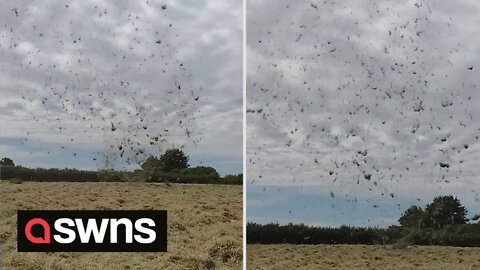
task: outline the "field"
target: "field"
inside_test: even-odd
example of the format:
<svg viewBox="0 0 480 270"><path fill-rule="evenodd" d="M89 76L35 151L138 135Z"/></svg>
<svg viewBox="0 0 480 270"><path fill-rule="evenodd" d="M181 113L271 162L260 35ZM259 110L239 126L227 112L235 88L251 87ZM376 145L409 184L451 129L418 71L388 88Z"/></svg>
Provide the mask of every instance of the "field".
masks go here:
<svg viewBox="0 0 480 270"><path fill-rule="evenodd" d="M247 246L247 269L368 269L454 269L458 270L467 269L480 269L480 248L441 247L437 246L414 246L398 249L388 246L341 245L259 245L255 244Z"/></svg>
<svg viewBox="0 0 480 270"><path fill-rule="evenodd" d="M56 270L67 269L242 269L242 187L226 185L203 185L127 183L71 183L61 182L53 183L21 182L17 183L0 181L0 269L52 269ZM35 209L52 210L144 210L163 209L168 210L168 253L16 253L16 209L31 210Z"/></svg>

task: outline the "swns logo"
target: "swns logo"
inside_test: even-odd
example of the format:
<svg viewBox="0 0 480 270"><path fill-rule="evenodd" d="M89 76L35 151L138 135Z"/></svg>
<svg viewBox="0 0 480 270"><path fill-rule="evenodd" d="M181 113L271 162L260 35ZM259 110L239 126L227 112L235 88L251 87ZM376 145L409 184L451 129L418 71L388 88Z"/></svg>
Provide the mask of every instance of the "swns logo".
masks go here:
<svg viewBox="0 0 480 270"><path fill-rule="evenodd" d="M130 210L120 211L30 211L19 210L17 214L18 220L18 252L167 252L167 210L154 210L136 211Z"/></svg>

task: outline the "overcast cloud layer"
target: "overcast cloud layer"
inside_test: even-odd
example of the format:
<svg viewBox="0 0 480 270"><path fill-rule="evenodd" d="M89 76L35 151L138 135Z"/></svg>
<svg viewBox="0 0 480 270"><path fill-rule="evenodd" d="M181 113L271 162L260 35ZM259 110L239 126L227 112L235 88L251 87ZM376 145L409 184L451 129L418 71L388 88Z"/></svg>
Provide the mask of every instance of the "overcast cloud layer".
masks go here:
<svg viewBox="0 0 480 270"><path fill-rule="evenodd" d="M242 10L240 1L41 1L18 1L1 1L0 18L0 153L31 166L41 165L55 167L62 166L66 158L72 160L91 160L80 163L79 167L118 167L133 168L149 154L157 154L171 147L182 147L199 163L204 162L217 167L221 173L237 173L241 171L242 135L242 65ZM69 151L69 157L58 159L50 158Z"/></svg>
<svg viewBox="0 0 480 270"><path fill-rule="evenodd" d="M478 206L480 140L479 136L480 94L478 90L480 65L480 3L476 1L350 1L260 1L248 0L247 22L247 161L249 184L273 189L277 186L304 187L309 193L309 203L314 190L331 197L332 201L340 199L355 205L360 201L366 201L376 210L370 213L372 220L386 209L397 207L400 201L424 205L436 194L457 194L470 208ZM299 199L290 203L320 209L331 205L306 205L301 201L302 193L297 193ZM259 202L258 187L249 199ZM257 210L253 219L263 221Z"/></svg>

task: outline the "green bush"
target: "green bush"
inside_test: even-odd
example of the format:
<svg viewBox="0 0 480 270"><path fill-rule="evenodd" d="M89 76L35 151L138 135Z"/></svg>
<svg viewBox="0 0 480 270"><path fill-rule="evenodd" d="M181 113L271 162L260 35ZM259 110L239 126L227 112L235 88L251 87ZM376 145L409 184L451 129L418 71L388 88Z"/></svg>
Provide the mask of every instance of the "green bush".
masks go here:
<svg viewBox="0 0 480 270"><path fill-rule="evenodd" d="M20 166L1 166L1 174L2 179L9 179L16 178L25 181L38 181L42 182L59 181L82 182L94 182L98 180L97 172L93 171L85 171L73 169L55 169L57 168L49 169L37 168L35 169L27 168Z"/></svg>
<svg viewBox="0 0 480 270"><path fill-rule="evenodd" d="M145 181L150 182L159 182L180 183L203 184L243 184L243 175L240 174L235 176L226 176L225 178L221 178L218 173L215 169L211 167L199 166L200 167L195 167L175 170L168 172L157 170L151 171L153 170L142 171Z"/></svg>
<svg viewBox="0 0 480 270"><path fill-rule="evenodd" d="M367 227L368 228L343 226L337 228L308 226L303 224L294 224L282 225L270 223L265 225L254 223L247 223L247 243L275 244L281 243L300 244L394 244L403 243L406 245L434 245L451 246L480 247L480 224L465 224L453 226L446 226L440 229L426 228L409 228L398 226L390 226L388 229Z"/></svg>
<svg viewBox="0 0 480 270"><path fill-rule="evenodd" d="M342 226L340 228L320 227L314 227L301 224L295 224L281 225L272 223L264 225L253 223L247 223L247 243L261 243L266 244L279 243L302 244L381 244L386 234L386 229L374 228L369 228Z"/></svg>
<svg viewBox="0 0 480 270"><path fill-rule="evenodd" d="M226 184L241 185L243 184L243 174L238 174L236 175L228 175L224 176L222 180L222 184Z"/></svg>
<svg viewBox="0 0 480 270"><path fill-rule="evenodd" d="M222 179L214 168L203 166L190 168L178 169L168 172L157 170L139 170L131 172L109 170L91 171L87 171L72 169L47 169L39 168L33 169L20 166L1 166L1 176L3 180L10 179L17 179L21 181L56 182L62 181L71 182L124 182L128 181L141 182L159 182L182 183L209 184L242 184L242 175L234 176L228 176Z"/></svg>
<svg viewBox="0 0 480 270"><path fill-rule="evenodd" d="M8 182L6 183L15 184L21 184L24 182L21 180L16 178L12 178L4 181Z"/></svg>
<svg viewBox="0 0 480 270"><path fill-rule="evenodd" d="M214 177L207 175L199 175L187 174L176 172L169 172L155 171L147 174L147 182L158 182L181 183L188 183L203 184L214 183L218 182L219 178L218 177Z"/></svg>
<svg viewBox="0 0 480 270"><path fill-rule="evenodd" d="M172 173L177 174L188 176L192 176L207 177L214 179L219 179L220 177L217 171L212 167L200 166L195 167L180 169L173 170Z"/></svg>
<svg viewBox="0 0 480 270"><path fill-rule="evenodd" d="M111 170L102 170L97 172L98 181L103 182L124 182L127 180L126 173L122 172L115 171Z"/></svg>

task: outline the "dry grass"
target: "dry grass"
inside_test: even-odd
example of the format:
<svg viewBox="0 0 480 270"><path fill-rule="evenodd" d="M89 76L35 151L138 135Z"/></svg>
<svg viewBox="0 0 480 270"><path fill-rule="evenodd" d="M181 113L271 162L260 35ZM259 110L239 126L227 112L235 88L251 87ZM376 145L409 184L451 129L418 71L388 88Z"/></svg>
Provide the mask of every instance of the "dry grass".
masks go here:
<svg viewBox="0 0 480 270"><path fill-rule="evenodd" d="M198 185L172 185L136 183L43 183L25 182L17 184L0 181L0 269L120 269L242 269L242 186ZM16 213L17 209L31 210L35 209L54 210L108 210L135 210L164 209L168 210L168 253L16 253Z"/></svg>
<svg viewBox="0 0 480 270"><path fill-rule="evenodd" d="M480 269L480 248L441 247L435 246L414 246L403 249L394 249L390 247L378 246L350 245L247 245L247 269L368 269L433 269L437 270L442 269L449 270L454 269L458 270L469 269Z"/></svg>

